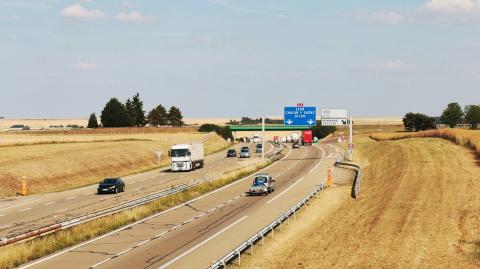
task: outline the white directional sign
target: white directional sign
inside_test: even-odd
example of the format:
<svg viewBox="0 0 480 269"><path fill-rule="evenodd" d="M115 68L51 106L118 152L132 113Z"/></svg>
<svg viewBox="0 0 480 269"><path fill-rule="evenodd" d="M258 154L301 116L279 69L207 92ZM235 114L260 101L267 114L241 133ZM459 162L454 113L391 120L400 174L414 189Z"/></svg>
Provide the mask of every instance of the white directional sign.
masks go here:
<svg viewBox="0 0 480 269"><path fill-rule="evenodd" d="M347 113L348 115L347 109L321 109L321 119L323 119L348 118Z"/></svg>
<svg viewBox="0 0 480 269"><path fill-rule="evenodd" d="M322 119L321 121L321 125L324 126L337 126L348 125L348 123L349 123L347 119Z"/></svg>

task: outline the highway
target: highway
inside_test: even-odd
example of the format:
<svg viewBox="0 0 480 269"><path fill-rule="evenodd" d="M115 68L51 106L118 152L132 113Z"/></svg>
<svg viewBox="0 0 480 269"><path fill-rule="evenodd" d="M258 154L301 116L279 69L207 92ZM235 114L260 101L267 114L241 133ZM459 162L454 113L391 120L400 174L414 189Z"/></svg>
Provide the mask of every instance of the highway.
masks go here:
<svg viewBox="0 0 480 269"><path fill-rule="evenodd" d="M0 199L0 238L19 234L70 219L118 204L130 201L175 185L186 183L203 178L220 176L227 172L241 168L261 161L257 154L252 153L252 158L247 159L231 158L226 158L226 150L206 157L204 168L189 172L175 173L169 172L167 167L129 176L122 177L126 184L126 193L96 195L97 184L57 193L37 194L24 197L19 196ZM267 143L266 152L271 152L274 146ZM254 152L254 145L250 144L251 151ZM244 144L239 144L234 147L239 148Z"/></svg>
<svg viewBox="0 0 480 269"><path fill-rule="evenodd" d="M289 149L286 157L263 171L271 174L276 180L277 186L275 192L267 196L248 196L244 194L250 185L252 177L248 177L191 201L155 215L147 219L49 256L25 265L24 268L206 268L212 261L221 257L269 223L300 200L326 177L327 168L332 166L335 160L327 157L335 157L336 149L326 143L318 146L308 146L297 149Z"/></svg>

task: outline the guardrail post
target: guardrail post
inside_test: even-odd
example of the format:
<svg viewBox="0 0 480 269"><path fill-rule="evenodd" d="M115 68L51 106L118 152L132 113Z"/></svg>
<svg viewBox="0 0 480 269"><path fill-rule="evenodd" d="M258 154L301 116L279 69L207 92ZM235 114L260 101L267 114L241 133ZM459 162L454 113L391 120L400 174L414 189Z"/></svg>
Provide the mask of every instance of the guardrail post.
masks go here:
<svg viewBox="0 0 480 269"><path fill-rule="evenodd" d="M250 253L253 257L254 251L254 246L253 241L251 241L249 242L250 246L250 250L251 249Z"/></svg>
<svg viewBox="0 0 480 269"><path fill-rule="evenodd" d="M272 225L271 230L271 237L273 241L274 238L274 228Z"/></svg>
<svg viewBox="0 0 480 269"><path fill-rule="evenodd" d="M264 238L263 234L261 234L262 246L264 246Z"/></svg>
<svg viewBox="0 0 480 269"><path fill-rule="evenodd" d="M241 253L238 249L237 253L238 251L238 266L242 265L241 264Z"/></svg>
<svg viewBox="0 0 480 269"><path fill-rule="evenodd" d="M293 214L294 216L294 220L296 220L296 210L294 210Z"/></svg>

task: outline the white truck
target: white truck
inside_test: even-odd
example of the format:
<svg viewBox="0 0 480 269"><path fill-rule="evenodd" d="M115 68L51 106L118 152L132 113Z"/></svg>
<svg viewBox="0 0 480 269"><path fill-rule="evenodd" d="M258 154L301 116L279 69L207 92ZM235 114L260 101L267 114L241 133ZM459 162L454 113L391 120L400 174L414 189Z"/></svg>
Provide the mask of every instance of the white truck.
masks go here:
<svg viewBox="0 0 480 269"><path fill-rule="evenodd" d="M291 135L292 139L292 143L299 143L300 139L300 135L297 133L292 133Z"/></svg>
<svg viewBox="0 0 480 269"><path fill-rule="evenodd" d="M255 144L261 143L261 138L259 134L254 134L253 137L253 143L257 143Z"/></svg>
<svg viewBox="0 0 480 269"><path fill-rule="evenodd" d="M287 135L286 138L286 143L292 143L292 135Z"/></svg>
<svg viewBox="0 0 480 269"><path fill-rule="evenodd" d="M204 165L204 148L203 143L193 143L189 144L181 144L173 145L169 153L170 158L171 156L171 171L189 171L193 170L197 168L202 168Z"/></svg>

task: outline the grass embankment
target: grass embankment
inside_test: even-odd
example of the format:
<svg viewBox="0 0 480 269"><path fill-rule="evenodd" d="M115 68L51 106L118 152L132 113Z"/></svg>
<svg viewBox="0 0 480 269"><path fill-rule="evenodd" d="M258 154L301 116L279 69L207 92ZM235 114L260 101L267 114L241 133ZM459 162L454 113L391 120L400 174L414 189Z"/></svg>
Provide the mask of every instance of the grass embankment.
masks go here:
<svg viewBox="0 0 480 269"><path fill-rule="evenodd" d="M225 175L221 178L190 189L183 192L160 199L143 206L121 212L117 214L96 220L53 234L38 238L25 242L0 248L0 269L12 268L58 251L103 234L167 209L219 188L251 174L269 165L272 161L265 161L265 162L236 170Z"/></svg>
<svg viewBox="0 0 480 269"><path fill-rule="evenodd" d="M255 255L250 259L242 258L242 267L251 268L480 268L480 168L477 166L470 150L439 138L430 138L387 141L375 141L365 137L357 137L356 142L357 147L356 154L362 165L363 176L361 192L358 200L349 199L349 188L331 188L320 194L320 198L312 203L296 221L286 229L287 233L276 233L274 242L255 250Z"/></svg>
<svg viewBox="0 0 480 269"><path fill-rule="evenodd" d="M441 138L449 140L458 144L469 148L473 150L478 154L480 154L480 131L478 130L449 129L438 129L436 130L432 130L417 132L386 133L375 133L370 135L371 138L378 141L387 140L396 140L410 138L421 138L430 137Z"/></svg>
<svg viewBox="0 0 480 269"><path fill-rule="evenodd" d="M106 177L129 175L167 165L169 161L167 154L168 150L172 144L182 143L201 140L211 134L186 132L176 133L163 133L105 134L88 135L72 134L49 135L0 134L0 146L0 197L14 195L19 189L21 182L25 177L31 193L39 193L66 190L95 183ZM207 154L219 151L228 146L227 142L218 135L211 135L204 145ZM164 153L160 165L155 153L158 149ZM1 146L7 143L15 143L23 145Z"/></svg>

